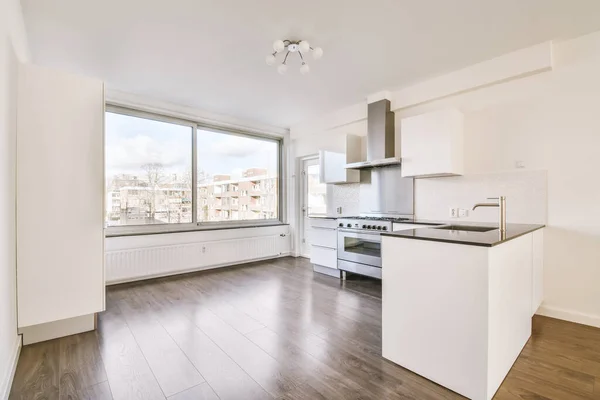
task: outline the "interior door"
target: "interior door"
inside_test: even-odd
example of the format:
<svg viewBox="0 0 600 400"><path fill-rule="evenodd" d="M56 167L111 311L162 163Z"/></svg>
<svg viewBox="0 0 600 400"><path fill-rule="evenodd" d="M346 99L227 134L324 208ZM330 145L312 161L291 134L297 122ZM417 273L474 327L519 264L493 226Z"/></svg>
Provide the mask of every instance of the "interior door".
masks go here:
<svg viewBox="0 0 600 400"><path fill-rule="evenodd" d="M301 198L302 220L301 256L309 258L311 247L310 248L312 230L311 229L309 217L314 216L326 215L327 211L326 198L327 185L320 182L319 178L320 174L320 166L318 157L304 159L302 162L302 194Z"/></svg>

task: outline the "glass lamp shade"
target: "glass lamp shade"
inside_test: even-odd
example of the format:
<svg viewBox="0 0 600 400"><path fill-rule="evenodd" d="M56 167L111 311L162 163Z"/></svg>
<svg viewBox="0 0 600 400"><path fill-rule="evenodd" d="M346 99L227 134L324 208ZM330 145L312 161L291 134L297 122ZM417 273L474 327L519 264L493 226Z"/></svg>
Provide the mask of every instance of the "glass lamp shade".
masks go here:
<svg viewBox="0 0 600 400"><path fill-rule="evenodd" d="M305 53L309 51L310 50L310 46L308 42L306 41L301 41L299 44L299 49L300 51Z"/></svg>
<svg viewBox="0 0 600 400"><path fill-rule="evenodd" d="M266 56L265 60L267 65L273 65L276 61L276 57L274 55L270 54Z"/></svg>
<svg viewBox="0 0 600 400"><path fill-rule="evenodd" d="M309 65L304 63L301 67L300 69L300 73L303 75L305 75L309 73L310 72L310 68Z"/></svg>
<svg viewBox="0 0 600 400"><path fill-rule="evenodd" d="M277 69L280 75L281 73L282 75L286 73L288 68L286 64L281 64Z"/></svg>
<svg viewBox="0 0 600 400"><path fill-rule="evenodd" d="M316 47L313 51L313 58L317 60L321 58L323 55L323 49L319 47Z"/></svg>
<svg viewBox="0 0 600 400"><path fill-rule="evenodd" d="M273 44L273 48L275 52L280 52L284 50L285 46L284 42L281 40L276 40Z"/></svg>

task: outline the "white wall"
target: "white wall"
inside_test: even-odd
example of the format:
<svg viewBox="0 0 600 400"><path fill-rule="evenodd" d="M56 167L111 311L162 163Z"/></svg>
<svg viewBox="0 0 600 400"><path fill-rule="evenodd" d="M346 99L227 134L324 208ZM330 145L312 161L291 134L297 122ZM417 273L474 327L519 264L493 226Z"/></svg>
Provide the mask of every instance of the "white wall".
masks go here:
<svg viewBox="0 0 600 400"><path fill-rule="evenodd" d="M7 398L20 342L17 333L16 290L16 218L15 207L16 187L16 116L18 55L23 61L28 54L19 2L15 0L0 0L0 398Z"/></svg>
<svg viewBox="0 0 600 400"><path fill-rule="evenodd" d="M489 202L487 198L502 195L507 196L507 222L512 223L524 223L547 224L547 171L519 171L506 172L474 174L453 177L422 179L415 180L415 214L417 218L431 220L449 220L449 207L465 209L469 212L467 217L461 217L459 221L498 222L498 208L482 208L472 211L474 203Z"/></svg>
<svg viewBox="0 0 600 400"><path fill-rule="evenodd" d="M401 104L403 108L396 111L397 121L403 117L446 107L456 107L465 113L465 170L467 175L516 171L516 161L522 162L528 171L547 171L547 216L548 226L545 236L545 299L540 313L593 325L600 326L600 187L597 183L600 170L600 73L600 32L581 37L553 44L553 69L481 87L411 107L398 99L403 91L396 92L392 104ZM318 122L304 123L290 129L298 155L319 146L318 138L327 145L338 143L342 139L329 137L331 124L327 118L320 118ZM418 182L416 186L416 215L423 209ZM346 122L352 124L364 118L360 112L354 112ZM442 213L447 213L447 202L440 199L439 207L443 207ZM479 192L473 202L481 200ZM335 127L340 127L344 123L337 121Z"/></svg>

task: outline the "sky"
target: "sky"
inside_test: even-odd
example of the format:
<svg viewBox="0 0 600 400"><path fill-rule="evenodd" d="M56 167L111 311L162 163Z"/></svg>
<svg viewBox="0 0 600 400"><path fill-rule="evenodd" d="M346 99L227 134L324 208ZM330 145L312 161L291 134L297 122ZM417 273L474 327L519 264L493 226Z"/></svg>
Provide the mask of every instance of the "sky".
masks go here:
<svg viewBox="0 0 600 400"><path fill-rule="evenodd" d="M106 174L108 179L116 174L143 174L141 166L148 163L162 163L165 172L182 174L191 169L191 153L192 131L190 127L107 112L105 141L106 149ZM243 170L250 168L266 168L270 174L277 174L277 146L276 142L206 131L198 129L197 143L198 147L198 167L211 175L220 174L232 175L232 179L240 177Z"/></svg>

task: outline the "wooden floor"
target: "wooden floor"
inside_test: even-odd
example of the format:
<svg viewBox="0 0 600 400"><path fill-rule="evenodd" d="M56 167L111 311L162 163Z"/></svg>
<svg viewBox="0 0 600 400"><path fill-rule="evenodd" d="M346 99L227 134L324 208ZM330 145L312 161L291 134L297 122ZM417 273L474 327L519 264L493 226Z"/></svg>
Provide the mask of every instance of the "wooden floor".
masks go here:
<svg viewBox="0 0 600 400"><path fill-rule="evenodd" d="M273 261L110 287L107 292L107 311L100 314L98 331L27 346L22 349L10 399L206 399L425 399L457 399L462 397L381 358L381 286L379 281L356 277L344 282L314 273L305 259L284 258ZM496 395L497 399L515 400L572 399L600 399L600 330L542 317L534 317L534 334Z"/></svg>

